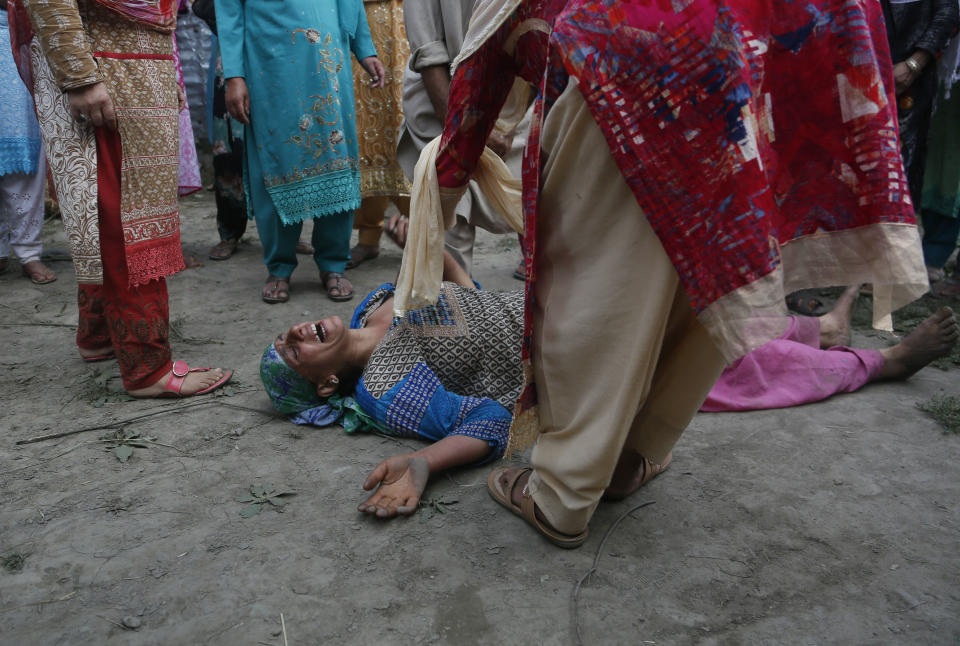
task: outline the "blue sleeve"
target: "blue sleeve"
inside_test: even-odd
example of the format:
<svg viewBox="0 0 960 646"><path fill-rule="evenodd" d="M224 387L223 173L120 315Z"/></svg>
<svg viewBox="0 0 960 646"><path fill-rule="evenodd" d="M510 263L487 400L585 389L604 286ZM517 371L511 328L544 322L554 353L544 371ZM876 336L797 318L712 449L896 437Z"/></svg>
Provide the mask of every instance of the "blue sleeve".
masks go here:
<svg viewBox="0 0 960 646"><path fill-rule="evenodd" d="M243 0L215 0L215 7L222 64L225 79L236 77L245 77L244 50L245 21Z"/></svg>
<svg viewBox="0 0 960 646"><path fill-rule="evenodd" d="M388 295L392 295L395 291L395 287L393 283L388 282L382 284L367 294L361 303L356 307L351 319L350 326L351 329L358 329L362 327L361 322L371 300L377 297L381 292L385 291Z"/></svg>
<svg viewBox="0 0 960 646"><path fill-rule="evenodd" d="M366 15L363 2L357 2L359 12L356 32L350 43L351 49L358 61L371 56L377 56L377 52L373 42Z"/></svg>
<svg viewBox="0 0 960 646"><path fill-rule="evenodd" d="M512 417L508 410L492 399L463 396L446 390L425 363L418 363L402 380L377 399L366 390L362 377L356 389L356 399L361 408L375 420L400 436L413 437L435 442L449 436L462 435L487 441L492 450L482 463L501 458L506 448Z"/></svg>

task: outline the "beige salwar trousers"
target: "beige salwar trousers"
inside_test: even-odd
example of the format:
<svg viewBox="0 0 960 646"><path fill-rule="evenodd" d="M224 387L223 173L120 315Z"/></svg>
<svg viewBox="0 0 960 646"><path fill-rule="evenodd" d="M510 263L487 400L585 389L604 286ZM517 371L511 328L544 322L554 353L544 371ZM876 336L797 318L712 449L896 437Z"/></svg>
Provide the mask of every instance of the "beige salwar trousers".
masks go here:
<svg viewBox="0 0 960 646"><path fill-rule="evenodd" d="M541 431L532 453L533 472L527 488L547 520L560 532L576 534L586 526L610 480L622 450L628 447L656 463L666 458L724 368L723 359L692 311L675 270L611 156L605 138L590 113L574 78L548 114L542 130L543 168L537 219L536 305L533 314L534 353L532 357Z"/></svg>

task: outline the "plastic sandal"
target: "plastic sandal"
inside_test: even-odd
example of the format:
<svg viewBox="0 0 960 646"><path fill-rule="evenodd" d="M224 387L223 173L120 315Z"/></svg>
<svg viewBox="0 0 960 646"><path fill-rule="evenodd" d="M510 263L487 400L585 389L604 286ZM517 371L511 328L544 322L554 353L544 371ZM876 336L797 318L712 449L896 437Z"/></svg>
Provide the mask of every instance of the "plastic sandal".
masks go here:
<svg viewBox="0 0 960 646"><path fill-rule="evenodd" d="M186 362L181 360L174 361L171 373L164 387L164 391L159 397L174 398L206 394L213 391L227 383L232 376L232 371L224 371L223 377L213 384L191 395L182 395L181 390L184 382L188 374L192 372L204 372L212 370L208 367L190 368Z"/></svg>

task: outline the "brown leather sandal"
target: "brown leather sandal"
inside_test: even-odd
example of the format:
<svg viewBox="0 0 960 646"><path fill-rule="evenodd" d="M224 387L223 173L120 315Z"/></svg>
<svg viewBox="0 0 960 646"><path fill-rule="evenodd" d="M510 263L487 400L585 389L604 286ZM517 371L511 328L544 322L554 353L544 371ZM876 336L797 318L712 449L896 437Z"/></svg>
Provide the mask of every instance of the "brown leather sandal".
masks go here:
<svg viewBox="0 0 960 646"><path fill-rule="evenodd" d="M352 285L348 281L344 282L345 278L342 273L321 271L320 275L324 288L329 299L336 302L340 302L347 301L353 298L354 292Z"/></svg>
<svg viewBox="0 0 960 646"><path fill-rule="evenodd" d="M581 546L587 539L589 535L589 526L578 534L572 535L561 533L539 519L536 514L536 505L532 496L525 492L520 506L515 505L512 500L511 495L517 482L525 473L534 471L530 468L500 467L493 470L487 480L488 493L496 502L524 520L547 540L556 546L566 549L572 549ZM517 469L507 482L505 489L500 486L500 475L510 469Z"/></svg>
<svg viewBox="0 0 960 646"><path fill-rule="evenodd" d="M265 303L272 304L284 303L289 301L289 292L290 290L289 279L285 277L270 275L267 280L262 290L261 295L262 299Z"/></svg>
<svg viewBox="0 0 960 646"><path fill-rule="evenodd" d="M668 454L662 463L653 463L644 456L634 453L635 459L639 458L640 462L637 466L642 467L643 473L638 484L620 489L608 486L603 495L601 500L608 501L618 501L627 498L655 477L659 475L667 469L672 459L672 453ZM614 473L615 477L619 469L628 467L624 462L626 454L622 453ZM632 471L635 473L637 467L633 467Z"/></svg>

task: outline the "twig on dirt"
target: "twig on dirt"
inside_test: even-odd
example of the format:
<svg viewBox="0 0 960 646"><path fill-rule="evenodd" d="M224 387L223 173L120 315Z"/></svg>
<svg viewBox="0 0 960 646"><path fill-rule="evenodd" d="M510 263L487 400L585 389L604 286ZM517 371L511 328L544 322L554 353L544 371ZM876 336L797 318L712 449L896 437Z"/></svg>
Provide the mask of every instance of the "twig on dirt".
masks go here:
<svg viewBox="0 0 960 646"><path fill-rule="evenodd" d="M48 458L46 458L32 464L9 470L6 473L8 474L35 467L40 466L62 456L85 444L94 443L96 442L81 442L63 452Z"/></svg>
<svg viewBox="0 0 960 646"><path fill-rule="evenodd" d="M124 630L132 630L129 627L119 622L117 622L107 617L100 615L95 615L98 617L105 620L114 625Z"/></svg>
<svg viewBox="0 0 960 646"><path fill-rule="evenodd" d="M226 402L219 399L207 399L203 401L194 402L153 411L128 418L72 430L38 436L16 441L15 445L22 445L64 437L87 432L112 428L154 416L175 412L194 407L210 405L220 405L232 408L273 416L273 412Z"/></svg>
<svg viewBox="0 0 960 646"><path fill-rule="evenodd" d="M581 587L591 575L597 571L599 560L606 542L622 521L636 510L654 504L656 501L646 501L631 508L622 514L606 531L597 549L592 566L577 582L574 589L572 601L573 607L573 613L577 643L582 646L583 642L579 620L578 605L578 598Z"/></svg>
<svg viewBox="0 0 960 646"><path fill-rule="evenodd" d="M280 613L281 624L283 640L284 642L284 646L288 646L287 637L285 628L285 624L283 614L284 613Z"/></svg>
<svg viewBox="0 0 960 646"><path fill-rule="evenodd" d="M205 643L209 643L213 639L218 636L228 631L242 626L245 623L241 621L239 623L229 626L218 631L212 634L206 638Z"/></svg>
<svg viewBox="0 0 960 646"><path fill-rule="evenodd" d="M0 613L3 613L14 610L39 605L41 605L59 602L67 600L73 597L78 592L75 590L57 599L50 599L37 601L5 608L0 608Z"/></svg>
<svg viewBox="0 0 960 646"><path fill-rule="evenodd" d="M75 329L77 325L70 324L35 322L31 322L27 323L0 323L0 327L61 327Z"/></svg>
<svg viewBox="0 0 960 646"><path fill-rule="evenodd" d="M189 455L189 453L176 446L160 442L150 439L137 437L136 442L156 445L176 450L182 454ZM92 441L94 443L116 443L117 439L100 439Z"/></svg>
<svg viewBox="0 0 960 646"><path fill-rule="evenodd" d="M891 611L890 610L891 614L897 614L909 611L929 602L927 601L921 601L901 610Z"/></svg>

